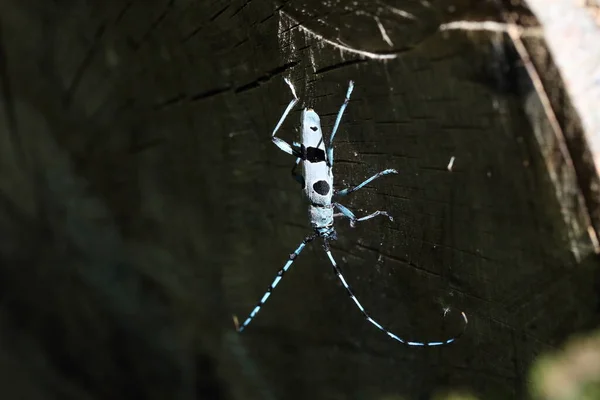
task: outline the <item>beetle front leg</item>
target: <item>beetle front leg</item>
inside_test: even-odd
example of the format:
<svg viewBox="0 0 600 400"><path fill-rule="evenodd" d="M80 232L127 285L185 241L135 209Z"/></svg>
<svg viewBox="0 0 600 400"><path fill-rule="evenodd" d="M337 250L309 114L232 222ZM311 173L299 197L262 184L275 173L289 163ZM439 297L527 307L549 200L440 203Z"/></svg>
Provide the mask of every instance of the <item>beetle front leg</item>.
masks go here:
<svg viewBox="0 0 600 400"><path fill-rule="evenodd" d="M295 89L289 79L284 78L285 82L287 83L291 90L294 97L290 102L287 107L284 111L280 119L274 129L272 133L272 140L275 145L283 151L291 155L298 156L298 151L294 149L291 145L284 140L275 136L275 135L290 112L299 100L296 94Z"/></svg>

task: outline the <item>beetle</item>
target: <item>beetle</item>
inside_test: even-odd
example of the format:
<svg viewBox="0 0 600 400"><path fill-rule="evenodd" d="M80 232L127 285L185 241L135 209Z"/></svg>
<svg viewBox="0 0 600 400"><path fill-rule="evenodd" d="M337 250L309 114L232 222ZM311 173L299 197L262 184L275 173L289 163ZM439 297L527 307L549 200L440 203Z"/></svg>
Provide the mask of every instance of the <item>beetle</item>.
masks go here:
<svg viewBox="0 0 600 400"><path fill-rule="evenodd" d="M333 141L354 87L354 82L350 80L344 101L338 112L328 145L325 145L319 116L313 109L305 108L301 115L301 143L294 142L290 144L275 135L290 112L299 100L296 94L295 88L289 79L284 78L292 93L293 97L272 132L272 141L281 150L295 157L296 161L292 168L292 176L298 181L310 203L309 208L309 219L314 232L305 238L294 252L290 254L286 263L278 272L274 280L250 314L240 327L237 323L237 318L233 318L238 331L242 332L256 316L275 288L308 243L319 237L323 239L325 253L331 262L334 272L350 297L367 320L373 325L393 339L408 346L438 346L452 343L465 332L468 321L466 314L461 312L464 323L459 335L440 341L418 342L404 339L393 333L374 320L362 305L345 279L330 250L329 241L338 239L333 220L338 217L348 218L352 227L358 222L362 222L380 215L386 216L393 222L393 218L385 211L376 211L366 216L359 218L348 208L333 200L350 194L357 191L381 176L398 173L395 169L386 169L372 176L357 186L334 191L333 186L333 168L334 162ZM302 174L297 174L297 168L302 163ZM336 208L339 212L335 213Z"/></svg>

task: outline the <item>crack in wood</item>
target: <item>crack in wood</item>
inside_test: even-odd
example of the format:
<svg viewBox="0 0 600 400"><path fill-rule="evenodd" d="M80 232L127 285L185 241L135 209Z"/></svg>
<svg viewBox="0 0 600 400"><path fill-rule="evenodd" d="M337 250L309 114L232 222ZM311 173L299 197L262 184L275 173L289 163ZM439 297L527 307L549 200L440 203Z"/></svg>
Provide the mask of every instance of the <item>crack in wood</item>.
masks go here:
<svg viewBox="0 0 600 400"><path fill-rule="evenodd" d="M154 106L155 111L156 110L160 110L181 102L187 98L187 96L183 94L180 94L176 96L158 104Z"/></svg>
<svg viewBox="0 0 600 400"><path fill-rule="evenodd" d="M382 252L379 248L372 247L356 241L355 246L372 252L380 255L394 262L408 266L412 268L413 270L421 272L427 275L430 275L440 279L445 280L445 276L441 274L425 269L410 261L393 255Z"/></svg>
<svg viewBox="0 0 600 400"><path fill-rule="evenodd" d="M251 0L246 0L243 5L238 8L230 17L231 18L235 17L238 14L247 6L253 1Z"/></svg>
<svg viewBox="0 0 600 400"><path fill-rule="evenodd" d="M203 100L216 96L231 90L231 86L229 85L221 88L216 88L190 96L189 101L192 102Z"/></svg>
<svg viewBox="0 0 600 400"><path fill-rule="evenodd" d="M181 43L185 43L192 39L194 37L199 33L206 27L211 23L213 22L221 15L230 7L230 3L225 6L212 15L209 19L209 23L202 24L193 30L181 40ZM238 46L233 46L236 47Z"/></svg>
<svg viewBox="0 0 600 400"><path fill-rule="evenodd" d="M118 25L127 12L131 7L133 3L133 1L128 1L125 5L121 10L115 19L114 24L114 25Z"/></svg>
<svg viewBox="0 0 600 400"><path fill-rule="evenodd" d="M3 26L0 23L0 91L2 95L2 101L7 121L7 126L9 134L15 150L18 152L21 157L24 157L24 148L20 137L18 124L14 99L10 82L11 81L8 67L7 52L5 46L5 42Z"/></svg>
<svg viewBox="0 0 600 400"><path fill-rule="evenodd" d="M149 28L138 43L138 46L147 41L150 35L160 24L166 17L173 7L174 1L175 0L169 0L169 1L162 13L159 16L150 26Z"/></svg>
<svg viewBox="0 0 600 400"><path fill-rule="evenodd" d="M353 59L355 60L351 60L345 61L332 65L318 69L315 70L314 73L316 75L322 74L340 69L349 67L367 62L369 60L363 59Z"/></svg>
<svg viewBox="0 0 600 400"><path fill-rule="evenodd" d="M283 65L273 69L269 71L265 74L258 78L253 81L238 87L233 91L237 94L257 88L262 85L266 83L273 78L284 73L299 64L299 61L292 61L294 62L289 62Z"/></svg>
<svg viewBox="0 0 600 400"><path fill-rule="evenodd" d="M63 103L66 107L70 106L74 95L80 83L91 64L99 48L101 41L106 29L106 20L99 25L96 31L91 45L85 55L80 65L76 71L72 81L63 97Z"/></svg>

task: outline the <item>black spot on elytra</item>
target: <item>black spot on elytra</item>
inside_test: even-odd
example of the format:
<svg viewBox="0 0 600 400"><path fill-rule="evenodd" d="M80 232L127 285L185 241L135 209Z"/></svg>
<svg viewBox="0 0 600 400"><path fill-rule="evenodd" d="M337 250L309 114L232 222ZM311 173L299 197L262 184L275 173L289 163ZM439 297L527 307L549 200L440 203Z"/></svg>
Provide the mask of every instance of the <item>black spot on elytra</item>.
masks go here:
<svg viewBox="0 0 600 400"><path fill-rule="evenodd" d="M313 126L309 128L312 129L310 130L316 131L319 129L315 126Z"/></svg>
<svg viewBox="0 0 600 400"><path fill-rule="evenodd" d="M314 191L320 195L327 195L329 192L330 188L329 184L325 181L321 180L314 183L313 186Z"/></svg>

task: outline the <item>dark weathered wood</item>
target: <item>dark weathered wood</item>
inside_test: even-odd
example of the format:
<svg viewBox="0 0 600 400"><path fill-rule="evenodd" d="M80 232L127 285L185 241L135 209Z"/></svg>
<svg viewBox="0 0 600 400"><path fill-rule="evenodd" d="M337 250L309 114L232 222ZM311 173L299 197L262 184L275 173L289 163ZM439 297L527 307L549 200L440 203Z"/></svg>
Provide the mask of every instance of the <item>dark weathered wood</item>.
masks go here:
<svg viewBox="0 0 600 400"><path fill-rule="evenodd" d="M197 1L172 0L136 2L7 1L0 4L0 123L0 207L2 294L0 347L4 369L0 386L25 398L190 398L291 399L322 398L383 398L392 394L421 399L445 388L466 388L486 399L523 397L526 370L535 356L597 320L597 298L593 289L597 260L585 228L573 233L570 216L583 228L577 213L566 213L549 170L547 154L531 128L547 126L543 110L536 114L526 104L537 95L507 33L461 29L456 21L503 21L505 10L486 3L407 1L401 4L371 1L344 10L343 2ZM403 337L427 340L454 334L460 327L459 310L469 314L468 333L453 346L435 349L406 349L366 323L334 276L318 242L304 252L254 322L241 336L233 332L232 314L244 319L292 250L309 231L305 203L289 171L293 160L273 146L268 135L291 97L283 77L292 78L304 105L316 108L326 131L330 130L350 78L357 84L336 139L335 179L339 187L357 183L381 169L396 168L400 175L383 177L348 199L346 204L360 214L384 208L395 217L395 222L375 219L350 229L345 221L338 224L340 239L331 246L347 278L372 315ZM283 126L282 137L296 139L300 106ZM444 306L452 311L443 319Z"/></svg>

